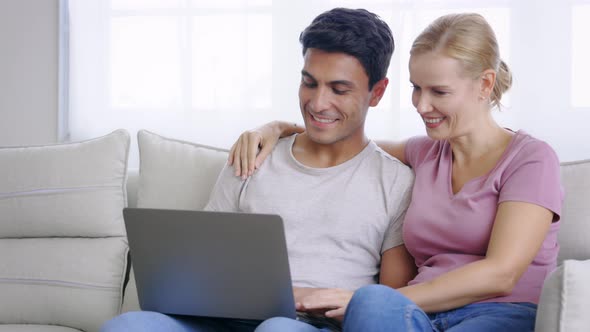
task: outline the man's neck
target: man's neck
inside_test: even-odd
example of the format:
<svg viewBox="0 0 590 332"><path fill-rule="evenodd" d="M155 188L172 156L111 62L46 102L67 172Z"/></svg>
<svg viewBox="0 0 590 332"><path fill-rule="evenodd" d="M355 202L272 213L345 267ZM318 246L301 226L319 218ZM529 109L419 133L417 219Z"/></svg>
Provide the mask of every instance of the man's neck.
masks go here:
<svg viewBox="0 0 590 332"><path fill-rule="evenodd" d="M365 136L350 138L331 144L322 144L312 141L305 132L296 136L292 149L293 155L297 161L309 167L318 168L324 168L333 167L343 163L353 158L361 152L369 143L369 139Z"/></svg>

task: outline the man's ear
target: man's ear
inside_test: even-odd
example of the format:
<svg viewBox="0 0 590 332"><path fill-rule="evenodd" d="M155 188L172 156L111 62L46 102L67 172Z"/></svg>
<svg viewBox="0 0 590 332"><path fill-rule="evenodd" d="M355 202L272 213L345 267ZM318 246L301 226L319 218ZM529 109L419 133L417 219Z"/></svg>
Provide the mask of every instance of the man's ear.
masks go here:
<svg viewBox="0 0 590 332"><path fill-rule="evenodd" d="M489 100L490 96L492 95L493 89L495 85L496 76L496 72L492 69L488 69L483 72L481 77L480 96L483 99Z"/></svg>
<svg viewBox="0 0 590 332"><path fill-rule="evenodd" d="M370 107L374 107L377 106L383 96L388 84L388 78L384 78L379 81L375 83L371 91L371 97L369 105Z"/></svg>

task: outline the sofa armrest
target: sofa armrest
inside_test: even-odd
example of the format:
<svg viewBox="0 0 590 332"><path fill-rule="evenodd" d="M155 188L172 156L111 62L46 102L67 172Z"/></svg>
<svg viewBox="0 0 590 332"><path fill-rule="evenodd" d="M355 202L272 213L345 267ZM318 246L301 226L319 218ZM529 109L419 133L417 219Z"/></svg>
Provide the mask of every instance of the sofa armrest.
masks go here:
<svg viewBox="0 0 590 332"><path fill-rule="evenodd" d="M587 330L590 325L590 316L588 312L587 306L590 300L590 260L578 261L580 260L566 260L547 278L544 284L540 300L537 314L535 332L559 332L582 331Z"/></svg>

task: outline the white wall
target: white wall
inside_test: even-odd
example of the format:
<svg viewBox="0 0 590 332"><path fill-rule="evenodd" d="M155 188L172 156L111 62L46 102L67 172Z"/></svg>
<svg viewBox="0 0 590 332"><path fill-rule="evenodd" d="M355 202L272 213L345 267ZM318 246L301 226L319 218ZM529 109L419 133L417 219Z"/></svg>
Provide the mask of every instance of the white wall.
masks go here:
<svg viewBox="0 0 590 332"><path fill-rule="evenodd" d="M57 141L58 87L58 0L0 0L0 146L6 146L53 143Z"/></svg>

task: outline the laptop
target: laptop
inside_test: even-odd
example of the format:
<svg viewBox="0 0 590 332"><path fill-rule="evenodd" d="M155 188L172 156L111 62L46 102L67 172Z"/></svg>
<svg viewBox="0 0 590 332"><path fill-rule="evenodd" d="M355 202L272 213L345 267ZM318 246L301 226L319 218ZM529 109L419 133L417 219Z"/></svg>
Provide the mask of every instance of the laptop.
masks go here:
<svg viewBox="0 0 590 332"><path fill-rule="evenodd" d="M154 209L125 208L123 212L141 310L181 315L261 320L278 316L295 318L296 314L282 219L278 215Z"/></svg>

